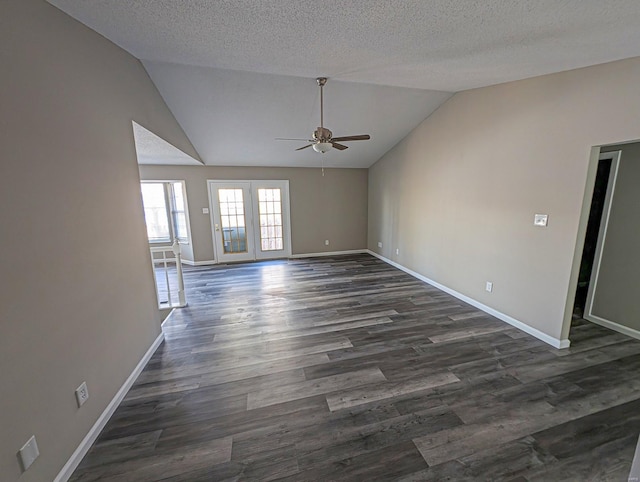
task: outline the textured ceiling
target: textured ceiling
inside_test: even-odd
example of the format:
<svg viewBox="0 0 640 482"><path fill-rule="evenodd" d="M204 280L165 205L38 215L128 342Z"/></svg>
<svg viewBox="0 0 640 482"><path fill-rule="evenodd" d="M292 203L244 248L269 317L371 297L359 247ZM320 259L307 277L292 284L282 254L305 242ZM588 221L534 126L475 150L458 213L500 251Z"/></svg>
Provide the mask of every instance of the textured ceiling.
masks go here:
<svg viewBox="0 0 640 482"><path fill-rule="evenodd" d="M292 153L269 139L278 136L307 137L318 122L307 120L315 90L314 77L328 76L326 123L335 135L369 133L373 140L351 144L346 152L323 155L323 161L347 167L371 165L447 98L446 93L556 72L640 55L640 0L214 0L47 0L141 59L196 149L206 164L281 165L320 165L320 156L311 152ZM423 95L402 88L425 89ZM377 92L371 85L388 86ZM415 104L404 101L413 96Z"/></svg>
<svg viewBox="0 0 640 482"><path fill-rule="evenodd" d="M640 55L640 0L349 0L49 0L54 4L127 50L140 59L314 78L323 75L341 80L447 91L457 91Z"/></svg>

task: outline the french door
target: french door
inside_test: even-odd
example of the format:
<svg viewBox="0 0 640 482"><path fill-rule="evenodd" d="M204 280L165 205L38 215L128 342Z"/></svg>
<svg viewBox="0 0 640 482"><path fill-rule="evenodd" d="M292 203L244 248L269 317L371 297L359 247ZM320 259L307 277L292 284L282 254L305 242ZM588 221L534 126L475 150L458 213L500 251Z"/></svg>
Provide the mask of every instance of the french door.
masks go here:
<svg viewBox="0 0 640 482"><path fill-rule="evenodd" d="M291 253L289 214L289 204L288 181L208 181L209 187L210 206L212 215L213 239L217 263L289 257Z"/></svg>

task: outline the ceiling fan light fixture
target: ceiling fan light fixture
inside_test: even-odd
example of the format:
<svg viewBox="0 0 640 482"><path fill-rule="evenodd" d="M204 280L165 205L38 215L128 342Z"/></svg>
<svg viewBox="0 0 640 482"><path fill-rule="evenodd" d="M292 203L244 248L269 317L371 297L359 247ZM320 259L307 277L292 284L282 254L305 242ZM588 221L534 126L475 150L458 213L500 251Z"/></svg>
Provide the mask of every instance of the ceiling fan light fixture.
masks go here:
<svg viewBox="0 0 640 482"><path fill-rule="evenodd" d="M351 136L334 137L331 131L324 127L323 92L323 88L327 80L324 76L316 79L320 90L320 126L312 133L312 138L308 139L309 143L294 150L299 151L312 147L314 151L323 154L333 149L343 151L347 149L347 145L342 144L342 142L352 141L367 140L371 137L367 134ZM295 140L302 141L306 139L276 138L276 140Z"/></svg>
<svg viewBox="0 0 640 482"><path fill-rule="evenodd" d="M331 149L332 149L332 144L329 142L320 142L318 143L314 143L312 147L316 152L321 153L325 153Z"/></svg>

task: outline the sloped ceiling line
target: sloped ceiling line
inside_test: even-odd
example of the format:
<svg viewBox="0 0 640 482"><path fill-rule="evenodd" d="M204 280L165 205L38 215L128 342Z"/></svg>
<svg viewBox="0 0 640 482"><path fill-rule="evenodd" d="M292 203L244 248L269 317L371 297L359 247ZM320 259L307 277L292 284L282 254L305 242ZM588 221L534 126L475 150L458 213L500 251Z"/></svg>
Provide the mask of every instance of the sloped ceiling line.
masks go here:
<svg viewBox="0 0 640 482"><path fill-rule="evenodd" d="M206 164L274 166L308 166L369 167L455 92L633 57L640 55L640 0L539 0L528 2L517 0L348 0L214 0L99 0L47 0L142 60L165 100ZM330 76L326 92L327 126L335 133L370 133L373 139L338 153L318 154L273 141L274 137L308 137L315 127L307 118L308 101L315 95L315 77Z"/></svg>
<svg viewBox="0 0 640 482"><path fill-rule="evenodd" d="M138 164L163 165L203 165L203 163L195 159L182 151L136 122L132 120L132 124Z"/></svg>

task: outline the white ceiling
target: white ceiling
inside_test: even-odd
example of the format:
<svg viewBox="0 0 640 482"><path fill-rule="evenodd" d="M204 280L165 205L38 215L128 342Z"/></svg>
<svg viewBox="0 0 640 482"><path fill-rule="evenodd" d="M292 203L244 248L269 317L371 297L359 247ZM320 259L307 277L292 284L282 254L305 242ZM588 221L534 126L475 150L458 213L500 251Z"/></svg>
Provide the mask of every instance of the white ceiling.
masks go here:
<svg viewBox="0 0 640 482"><path fill-rule="evenodd" d="M202 165L202 163L178 149L171 144L134 121L132 124L137 156L139 164L164 165Z"/></svg>
<svg viewBox="0 0 640 482"><path fill-rule="evenodd" d="M368 167L398 142L429 114L448 98L451 94L424 90L342 82L330 80L324 88L324 125L333 132L334 137L362 134L371 134L371 140L344 143L350 146L346 151L333 150L321 155L309 148L302 151L294 150L309 143L302 141L276 141L275 138L309 138L320 123L319 89L314 79L187 66L144 61L144 64L165 100L203 160L210 165L272 166L317 167Z"/></svg>
<svg viewBox="0 0 640 482"><path fill-rule="evenodd" d="M270 136L307 137L318 123L307 120L317 88L312 80L319 75L332 78L326 90L327 126L337 135L370 133L373 140L353 144L339 156L341 166L368 166L448 97L442 94L586 66L640 55L640 1L634 0L266 0L48 0L55 5L140 58L206 164L298 165L302 162L319 164L320 154L292 158ZM401 102L419 93L395 88L427 89L420 101L424 109L421 114L389 100L381 116L376 105L397 96ZM381 94L369 84L385 86L384 97L369 98ZM198 91L189 92L179 84L183 81Z"/></svg>

